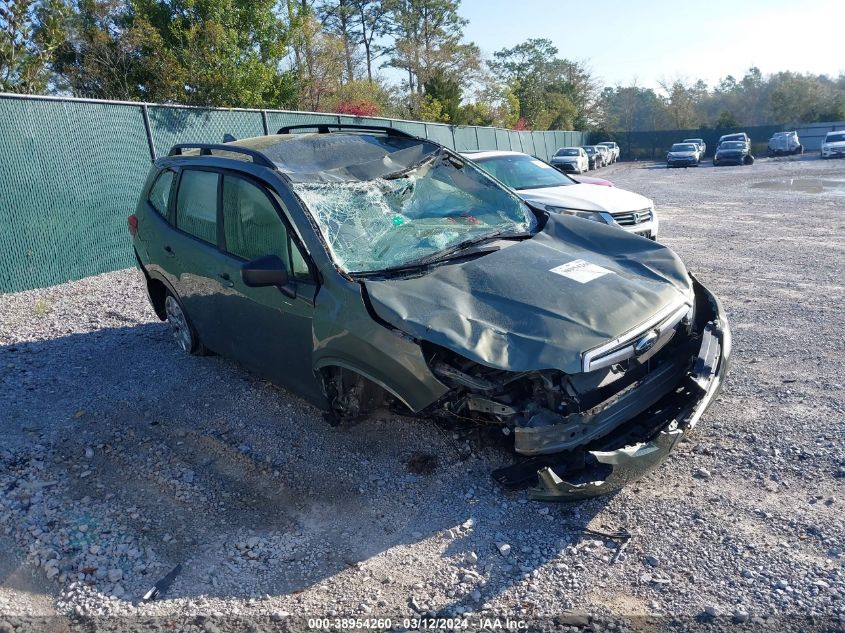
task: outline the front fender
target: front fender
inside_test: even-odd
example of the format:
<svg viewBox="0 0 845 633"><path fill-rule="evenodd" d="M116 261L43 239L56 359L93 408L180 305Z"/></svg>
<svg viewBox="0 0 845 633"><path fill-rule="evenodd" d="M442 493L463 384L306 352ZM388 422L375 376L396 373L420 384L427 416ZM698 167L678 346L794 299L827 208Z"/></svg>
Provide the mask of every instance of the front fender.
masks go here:
<svg viewBox="0 0 845 633"><path fill-rule="evenodd" d="M313 365L315 372L326 367L336 366L351 370L383 388L408 407L411 412L417 413L441 398L449 390L430 371L418 342L411 337L379 320L368 308L362 287L356 283L336 277L321 288L316 300L313 326L314 340Z"/></svg>

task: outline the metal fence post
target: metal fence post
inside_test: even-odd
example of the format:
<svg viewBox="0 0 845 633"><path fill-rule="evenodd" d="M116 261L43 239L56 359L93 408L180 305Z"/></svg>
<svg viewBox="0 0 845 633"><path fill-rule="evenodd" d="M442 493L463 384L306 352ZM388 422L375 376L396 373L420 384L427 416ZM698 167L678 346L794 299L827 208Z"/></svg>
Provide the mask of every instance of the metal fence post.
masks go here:
<svg viewBox="0 0 845 633"><path fill-rule="evenodd" d="M268 120L267 111L262 109L261 111L262 119L262 123L264 131L264 135L270 135L269 128L269 124Z"/></svg>
<svg viewBox="0 0 845 633"><path fill-rule="evenodd" d="M142 106L142 116L146 135L152 163L157 159L157 154L153 138L148 112L148 106L144 103Z"/></svg>

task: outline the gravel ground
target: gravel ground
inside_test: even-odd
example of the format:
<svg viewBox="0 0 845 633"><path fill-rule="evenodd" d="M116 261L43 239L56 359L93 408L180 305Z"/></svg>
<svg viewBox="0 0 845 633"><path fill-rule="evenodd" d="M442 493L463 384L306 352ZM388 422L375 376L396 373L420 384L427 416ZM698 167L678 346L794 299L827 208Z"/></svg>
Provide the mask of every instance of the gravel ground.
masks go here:
<svg viewBox="0 0 845 633"><path fill-rule="evenodd" d="M196 631L306 629L309 617L391 618L393 625L421 614L463 616L474 629L480 618L508 617L542 630L740 630L766 623L774 630L845 629L845 454L845 365L843 272L845 268L845 163L803 159L758 160L753 166L668 170L652 164L616 164L596 174L653 198L661 217L661 240L679 253L692 271L724 300L735 336L733 368L726 389L686 442L657 471L612 497L557 505L528 502L523 493L502 491L488 476L492 469L512 461L506 450L423 422L390 416L333 429L311 406L221 358L182 356L148 307L136 270L121 271L45 289L0 297L0 633L35 628L120 630L162 628ZM140 597L179 563L183 567L170 588L157 601L142 603ZM623 549L619 529L634 535Z"/></svg>

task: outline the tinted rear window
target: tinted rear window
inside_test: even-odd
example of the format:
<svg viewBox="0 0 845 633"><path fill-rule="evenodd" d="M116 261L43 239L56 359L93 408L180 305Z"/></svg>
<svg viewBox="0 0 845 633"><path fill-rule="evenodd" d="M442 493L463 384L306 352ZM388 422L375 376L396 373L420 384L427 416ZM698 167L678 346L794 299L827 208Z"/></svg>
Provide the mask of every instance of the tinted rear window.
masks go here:
<svg viewBox="0 0 845 633"><path fill-rule="evenodd" d="M209 243L216 244L217 240L217 202L218 174L213 172L190 170L185 170L182 175L177 198L177 227L190 234Z"/></svg>
<svg viewBox="0 0 845 633"><path fill-rule="evenodd" d="M148 200L152 207L160 214L166 217L168 213L169 199L175 173L169 170L161 172L150 190Z"/></svg>

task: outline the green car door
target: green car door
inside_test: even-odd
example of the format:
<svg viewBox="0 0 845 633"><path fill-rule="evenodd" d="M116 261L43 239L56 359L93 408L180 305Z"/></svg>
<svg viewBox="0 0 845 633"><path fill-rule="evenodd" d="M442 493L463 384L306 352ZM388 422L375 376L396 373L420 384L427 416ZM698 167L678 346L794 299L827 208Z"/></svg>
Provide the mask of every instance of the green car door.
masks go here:
<svg viewBox="0 0 845 633"><path fill-rule="evenodd" d="M176 231L172 227L158 241L163 251L162 264L168 278L203 344L213 351L219 351L225 343L224 333L221 328L220 316L214 308L221 292L226 289L219 275L222 260L218 245L220 229L219 224L219 195L221 176L220 171L198 168L181 169L176 197L174 222Z"/></svg>
<svg viewBox="0 0 845 633"><path fill-rule="evenodd" d="M312 371L313 336L312 325L316 284L301 248L292 236L277 199L259 182L237 175L227 173L223 176L222 197L223 230L219 276L224 286L215 299L216 318L224 330L225 347L219 352L234 358L273 382L284 386L317 403L322 400L322 393ZM246 262L271 255L276 256L285 264L290 280L286 288L246 286L240 272Z"/></svg>

